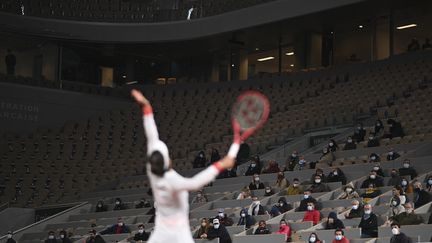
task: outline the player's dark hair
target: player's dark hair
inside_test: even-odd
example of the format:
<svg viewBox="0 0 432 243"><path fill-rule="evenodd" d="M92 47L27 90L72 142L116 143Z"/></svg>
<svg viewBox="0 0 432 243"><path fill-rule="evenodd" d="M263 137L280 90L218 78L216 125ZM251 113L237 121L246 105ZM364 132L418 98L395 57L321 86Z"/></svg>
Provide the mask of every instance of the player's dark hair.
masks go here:
<svg viewBox="0 0 432 243"><path fill-rule="evenodd" d="M149 158L149 162L151 166L151 172L157 176L163 176L163 175L165 171L164 166L164 159L162 155L159 151L154 151Z"/></svg>

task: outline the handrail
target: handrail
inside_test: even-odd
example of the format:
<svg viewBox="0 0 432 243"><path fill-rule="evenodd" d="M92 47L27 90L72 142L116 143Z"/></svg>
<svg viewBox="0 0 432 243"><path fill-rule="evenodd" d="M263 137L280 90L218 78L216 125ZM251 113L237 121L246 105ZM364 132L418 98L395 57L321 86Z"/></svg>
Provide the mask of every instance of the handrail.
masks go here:
<svg viewBox="0 0 432 243"><path fill-rule="evenodd" d="M4 211L2 210L9 208L10 203L8 202L1 204L0 207L0 211Z"/></svg>
<svg viewBox="0 0 432 243"><path fill-rule="evenodd" d="M89 203L87 202L82 202L82 203L58 213L54 215L48 217L44 219L34 223L26 226L13 232L13 234L16 234L24 231L28 229L43 223L45 223L45 222L61 215L76 209L85 205ZM8 236L4 235L6 236L1 236L0 239L1 240L5 239Z"/></svg>

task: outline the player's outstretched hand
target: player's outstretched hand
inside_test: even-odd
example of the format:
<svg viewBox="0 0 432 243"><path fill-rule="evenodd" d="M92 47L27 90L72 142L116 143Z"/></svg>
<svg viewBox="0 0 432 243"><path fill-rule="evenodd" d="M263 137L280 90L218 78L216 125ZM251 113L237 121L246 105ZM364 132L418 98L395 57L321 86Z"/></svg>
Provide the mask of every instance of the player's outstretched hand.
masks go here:
<svg viewBox="0 0 432 243"><path fill-rule="evenodd" d="M233 168L235 165L235 158L233 158L229 156L225 156L220 162L221 165L225 170Z"/></svg>
<svg viewBox="0 0 432 243"><path fill-rule="evenodd" d="M150 103L144 96L140 91L134 89L132 90L131 91L131 95L135 100L136 102L142 106L150 105Z"/></svg>

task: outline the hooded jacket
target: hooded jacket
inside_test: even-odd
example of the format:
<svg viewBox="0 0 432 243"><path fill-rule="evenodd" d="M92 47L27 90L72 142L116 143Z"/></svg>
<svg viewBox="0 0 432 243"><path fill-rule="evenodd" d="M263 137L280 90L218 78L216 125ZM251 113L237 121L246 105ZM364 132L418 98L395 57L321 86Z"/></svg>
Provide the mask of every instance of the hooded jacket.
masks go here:
<svg viewBox="0 0 432 243"><path fill-rule="evenodd" d="M345 227L343 223L340 219L337 218L337 214L334 212L330 212L328 216L328 218L332 218L333 219L333 223L331 224L329 224L328 219L325 225L325 229L344 229Z"/></svg>

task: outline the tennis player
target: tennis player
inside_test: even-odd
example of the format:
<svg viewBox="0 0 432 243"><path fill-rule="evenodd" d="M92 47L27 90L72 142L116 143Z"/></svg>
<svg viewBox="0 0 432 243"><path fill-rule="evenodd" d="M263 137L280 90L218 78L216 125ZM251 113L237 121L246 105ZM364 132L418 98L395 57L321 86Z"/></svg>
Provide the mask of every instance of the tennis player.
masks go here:
<svg viewBox="0 0 432 243"><path fill-rule="evenodd" d="M132 90L131 94L136 101L142 108L145 134L147 138L147 150L148 162L146 165L147 172L153 192L156 211L155 228L148 242L151 243L193 243L189 222L189 205L188 200L190 191L198 190L215 179L218 174L227 169L232 168L235 164L235 159L239 150L241 139L239 133L239 125L233 121L234 136L234 140L226 157L210 166L193 177L189 178L182 177L173 169L166 144L160 140L154 118L152 108L148 100L144 97L142 93L136 90Z"/></svg>

